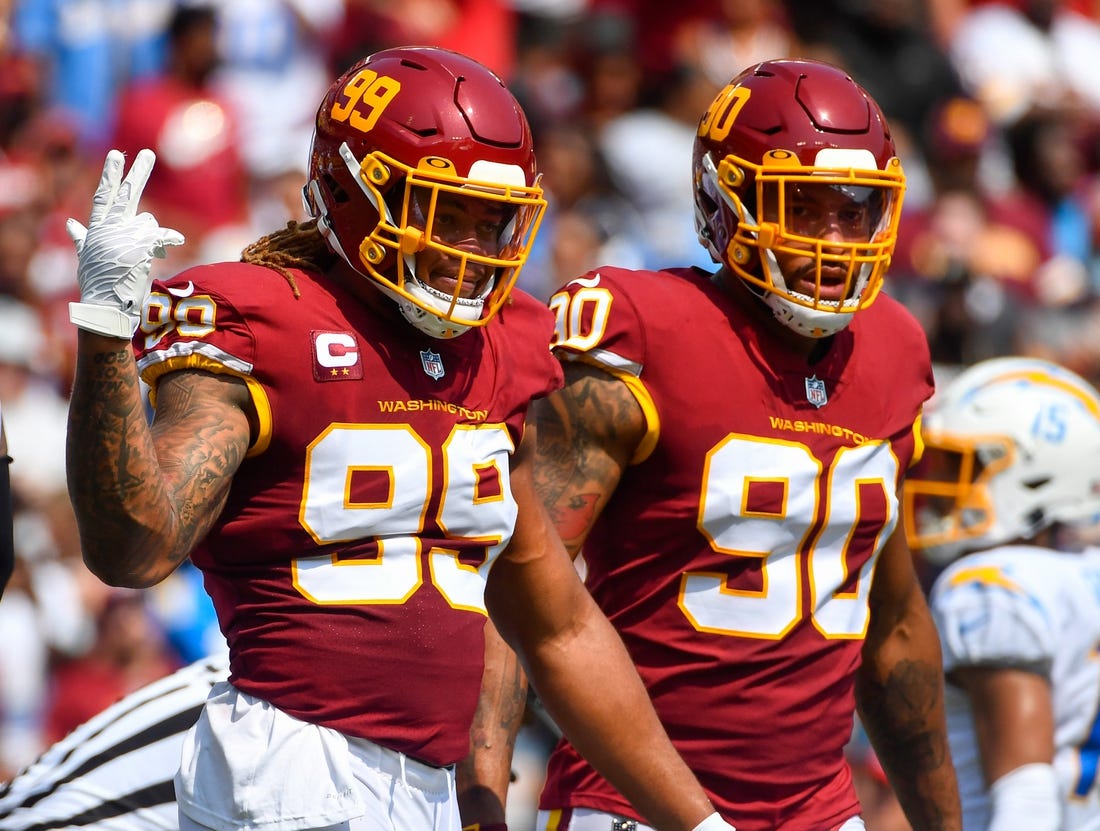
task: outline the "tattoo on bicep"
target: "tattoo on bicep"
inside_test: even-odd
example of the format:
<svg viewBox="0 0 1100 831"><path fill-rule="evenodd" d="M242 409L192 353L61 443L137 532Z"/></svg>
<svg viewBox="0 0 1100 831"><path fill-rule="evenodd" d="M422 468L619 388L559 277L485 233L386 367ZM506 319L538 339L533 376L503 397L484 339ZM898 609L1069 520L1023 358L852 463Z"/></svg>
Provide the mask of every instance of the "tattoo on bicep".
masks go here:
<svg viewBox="0 0 1100 831"><path fill-rule="evenodd" d="M169 376L165 381L165 388L171 388L172 410L165 414L163 426L157 427L158 445L182 449L169 457L162 459L162 468L172 489L173 501L178 507L178 517L184 538L196 542L204 534L210 519L212 505L216 516L224 504L233 476L243 460L247 449L247 442L240 434L239 426L226 423L224 403L199 390L185 379Z"/></svg>
<svg viewBox="0 0 1100 831"><path fill-rule="evenodd" d="M571 450L572 417L564 391L547 400L538 402L534 409L538 437L536 463L534 467L534 477L536 489L545 505L550 506L565 489L572 475L575 463Z"/></svg>
<svg viewBox="0 0 1100 831"><path fill-rule="evenodd" d="M586 530L593 520L599 501L599 493L572 494L564 505L556 504L550 506L549 511L554 524L563 541L567 544L579 538Z"/></svg>
<svg viewBox="0 0 1100 831"><path fill-rule="evenodd" d="M542 405L538 411L538 463L535 470L536 487L560 535L567 544L581 539L593 521L603 498L614 487L620 472L616 459L622 453L623 437L633 425L630 420L636 404L624 385L599 371L588 370L572 377L566 387Z"/></svg>

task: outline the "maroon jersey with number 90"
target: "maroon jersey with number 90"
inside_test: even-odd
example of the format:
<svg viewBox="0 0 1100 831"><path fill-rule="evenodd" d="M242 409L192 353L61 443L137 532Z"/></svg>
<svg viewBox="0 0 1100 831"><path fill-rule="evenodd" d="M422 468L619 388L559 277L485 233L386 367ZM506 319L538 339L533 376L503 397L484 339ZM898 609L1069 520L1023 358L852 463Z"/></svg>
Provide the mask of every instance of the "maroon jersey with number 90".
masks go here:
<svg viewBox="0 0 1100 831"><path fill-rule="evenodd" d="M549 302L557 317L557 351L565 357L594 363L628 383L644 410L650 431L583 547L589 589L625 639L671 738L721 810L742 831L830 829L860 811L842 751L853 728L853 679L869 620L868 592L878 553L898 521L897 488L916 451L915 424L933 386L926 338L915 320L894 300L883 295L835 337L824 357L813 365L772 335L700 271L632 272L607 267L571 282ZM565 742L552 753L542 808L586 807L637 817L631 807Z"/></svg>

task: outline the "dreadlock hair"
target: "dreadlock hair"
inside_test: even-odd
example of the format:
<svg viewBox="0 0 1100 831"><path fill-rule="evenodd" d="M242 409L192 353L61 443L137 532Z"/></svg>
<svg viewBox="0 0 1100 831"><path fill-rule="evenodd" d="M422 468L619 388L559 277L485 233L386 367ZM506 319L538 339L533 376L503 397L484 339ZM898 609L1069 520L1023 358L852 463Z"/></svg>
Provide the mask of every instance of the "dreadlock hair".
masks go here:
<svg viewBox="0 0 1100 831"><path fill-rule="evenodd" d="M324 272L333 264L337 256L328 245L318 229L316 219L301 223L291 220L284 229L270 233L249 245L242 252L240 261L273 269L287 280L296 298L301 296L290 268L296 268Z"/></svg>

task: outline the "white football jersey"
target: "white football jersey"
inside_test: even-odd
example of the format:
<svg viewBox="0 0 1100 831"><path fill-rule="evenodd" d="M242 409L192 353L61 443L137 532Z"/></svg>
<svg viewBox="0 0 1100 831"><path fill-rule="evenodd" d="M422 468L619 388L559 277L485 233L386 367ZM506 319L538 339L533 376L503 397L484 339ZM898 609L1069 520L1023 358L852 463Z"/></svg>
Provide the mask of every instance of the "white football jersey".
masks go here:
<svg viewBox="0 0 1100 831"><path fill-rule="evenodd" d="M930 601L943 646L945 672L960 667L979 665L1028 668L1045 675L1051 682L1055 729L1055 766L1064 801L1063 829L1075 831L1100 829L1100 790L1098 764L1100 756L1100 548L1081 553L1060 552L1029 546L1007 546L965 556L951 564L936 580ZM984 784L969 697L948 683L946 693L948 732L962 799L965 831L984 831L990 822L990 800Z"/></svg>

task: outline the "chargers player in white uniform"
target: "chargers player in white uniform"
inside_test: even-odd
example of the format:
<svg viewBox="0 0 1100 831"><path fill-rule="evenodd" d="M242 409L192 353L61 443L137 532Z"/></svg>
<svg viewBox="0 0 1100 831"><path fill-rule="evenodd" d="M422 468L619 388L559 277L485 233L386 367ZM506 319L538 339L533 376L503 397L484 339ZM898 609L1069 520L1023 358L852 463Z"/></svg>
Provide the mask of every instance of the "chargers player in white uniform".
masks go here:
<svg viewBox="0 0 1100 831"><path fill-rule="evenodd" d="M931 604L943 645L949 739L959 781L965 831L1100 830L1100 549L1076 545L1082 530L1100 522L1100 394L1079 376L1044 360L1009 357L980 362L959 375L935 398L924 422L925 456L904 487L905 518L911 545L933 565L945 566L932 587Z"/></svg>

